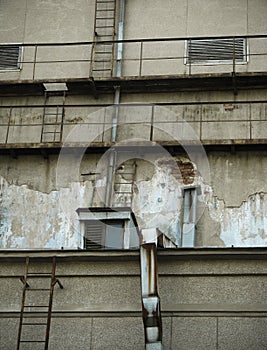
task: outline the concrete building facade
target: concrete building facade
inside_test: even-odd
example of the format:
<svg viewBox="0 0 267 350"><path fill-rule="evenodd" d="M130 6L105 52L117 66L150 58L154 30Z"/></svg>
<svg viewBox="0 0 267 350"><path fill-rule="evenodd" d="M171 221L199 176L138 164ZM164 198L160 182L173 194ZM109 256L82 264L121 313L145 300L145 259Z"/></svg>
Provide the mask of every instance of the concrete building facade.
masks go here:
<svg viewBox="0 0 267 350"><path fill-rule="evenodd" d="M206 0L152 1L130 0L62 1L2 0L0 4L1 27L0 34L0 210L1 316L0 344L5 349L15 349L19 321L22 286L19 277L23 275L27 255L33 270L49 267L53 256L57 257L56 273L64 288L55 287L49 348L106 349L144 349L141 298L139 252L140 243L156 242L158 246L158 288L161 301L162 335L164 349L266 349L266 262L267 230L266 139L267 43L266 4L264 0L215 1ZM27 313L36 318L44 316L39 310ZM27 335L35 334L36 328Z"/></svg>

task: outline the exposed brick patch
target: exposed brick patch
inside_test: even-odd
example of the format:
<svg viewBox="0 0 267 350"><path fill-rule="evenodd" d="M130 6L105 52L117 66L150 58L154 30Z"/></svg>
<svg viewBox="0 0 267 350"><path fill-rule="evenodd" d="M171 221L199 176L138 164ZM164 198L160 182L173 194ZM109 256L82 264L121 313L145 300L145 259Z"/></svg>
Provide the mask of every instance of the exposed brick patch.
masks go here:
<svg viewBox="0 0 267 350"><path fill-rule="evenodd" d="M177 164L180 170L184 184L191 184L194 182L194 178L197 176L196 171L194 165L190 162L186 162L178 161Z"/></svg>
<svg viewBox="0 0 267 350"><path fill-rule="evenodd" d="M194 182L194 178L196 177L197 173L195 168L193 164L189 161L184 162L183 160L176 161L173 159L163 159L158 162L158 165L163 167L167 167L178 182L182 183L186 185L191 184Z"/></svg>

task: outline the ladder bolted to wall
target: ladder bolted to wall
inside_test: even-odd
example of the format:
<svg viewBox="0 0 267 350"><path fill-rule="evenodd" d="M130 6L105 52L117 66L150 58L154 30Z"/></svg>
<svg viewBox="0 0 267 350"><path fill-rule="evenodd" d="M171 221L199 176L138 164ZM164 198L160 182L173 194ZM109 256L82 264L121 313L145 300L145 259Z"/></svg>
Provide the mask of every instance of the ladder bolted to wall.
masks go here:
<svg viewBox="0 0 267 350"><path fill-rule="evenodd" d="M96 0L95 9L94 39L94 43L92 49L91 62L91 77L111 77L113 69L114 44L113 42L115 34L115 27L116 5L116 0Z"/></svg>
<svg viewBox="0 0 267 350"><path fill-rule="evenodd" d="M120 206L131 207L132 205L133 191L134 183L136 172L136 165L135 160L130 159L125 162L117 169L116 168L115 176L113 196L113 206Z"/></svg>
<svg viewBox="0 0 267 350"><path fill-rule="evenodd" d="M65 92L63 92L62 97L62 103L54 106L49 106L49 98L55 96L47 91L45 94L45 99L43 111L42 129L41 134L41 138L40 142L62 142L62 137L64 117Z"/></svg>
<svg viewBox="0 0 267 350"><path fill-rule="evenodd" d="M52 257L52 266L50 272L30 272L29 268L30 262L30 258L26 257L25 275L20 278L24 286L23 287L20 317L18 334L17 345L17 350L22 349L22 344L41 343L44 345L43 349L46 350L48 349L49 338L51 321L52 309L54 286L58 283L62 290L63 286L55 276L56 266L56 258ZM32 303L31 298L33 294L36 301L38 298L38 294L42 302L47 296L46 303L40 304L40 299L38 304ZM38 279L40 284L40 279L46 279L47 284L46 288L36 285ZM35 333L43 333L41 337L37 339L33 338ZM37 316L45 321L40 322L36 322ZM46 315L40 317L40 313ZM29 334L31 334L31 339L29 339Z"/></svg>

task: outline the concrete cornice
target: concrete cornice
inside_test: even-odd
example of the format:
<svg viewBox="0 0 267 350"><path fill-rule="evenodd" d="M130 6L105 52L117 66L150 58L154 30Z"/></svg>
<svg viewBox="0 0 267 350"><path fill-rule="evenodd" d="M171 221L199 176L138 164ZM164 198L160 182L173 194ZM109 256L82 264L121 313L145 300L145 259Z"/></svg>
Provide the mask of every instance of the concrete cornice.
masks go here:
<svg viewBox="0 0 267 350"><path fill-rule="evenodd" d="M27 256L39 260L48 259L55 256L59 260L74 260L78 261L82 260L95 261L124 261L139 260L139 250L107 250L99 251L77 250L37 250L12 250L7 249L3 250L0 250L0 262L5 261L24 260ZM167 249L166 248L158 250L158 257L159 261L164 260L197 260L201 259L220 260L240 260L255 259L263 260L267 258L267 247L258 247L254 248L197 248L193 249L189 248Z"/></svg>

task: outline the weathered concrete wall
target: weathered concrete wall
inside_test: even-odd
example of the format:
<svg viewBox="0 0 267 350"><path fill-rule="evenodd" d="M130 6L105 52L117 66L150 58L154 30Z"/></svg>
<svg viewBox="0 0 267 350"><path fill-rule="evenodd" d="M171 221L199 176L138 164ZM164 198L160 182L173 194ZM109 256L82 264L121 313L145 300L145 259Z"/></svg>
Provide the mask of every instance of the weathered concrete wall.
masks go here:
<svg viewBox="0 0 267 350"><path fill-rule="evenodd" d="M155 157L148 161L144 152L144 159L135 159L135 175L129 184L129 168L123 167L118 163L120 179L116 183L113 206L132 206L140 228L159 227L164 233L175 241L179 240L180 229L183 213L183 203L182 188L188 184L200 186L201 191L198 197L198 209L196 246L267 246L266 197L267 189L265 179L267 166L266 159L266 152L247 151L234 154L215 152L208 154L207 160L210 168L211 182L207 183L191 160L183 155L170 158ZM79 231L78 218L75 211L79 207L102 206L105 200L107 165L99 174L100 155L85 155L81 163L72 155L59 172L59 162L56 154L45 159L41 156L19 156L16 160L7 155L1 157L1 194L0 198L1 232L1 248L76 248L82 246L82 238ZM130 189L132 196L122 193ZM56 179L61 173L63 178Z"/></svg>
<svg viewBox="0 0 267 350"><path fill-rule="evenodd" d="M143 178L142 174L138 174L138 162L137 165L137 175L134 184L134 190L132 202L132 207L137 219L138 224L141 229L157 228L176 244L179 245L181 240L181 228L183 212L183 194L182 190L185 185L200 186L204 187L203 179L194 171L194 165L186 158L181 157L177 159L160 159L155 161L155 166L152 177L148 180ZM190 178L186 172L187 164L192 169ZM204 202L206 200L202 195L199 199Z"/></svg>
<svg viewBox="0 0 267 350"><path fill-rule="evenodd" d="M264 0L249 1L239 0L234 2L227 0L222 4L219 0L212 1L202 0L197 1L183 0L178 1L172 0L165 1L159 0L155 1L151 0L144 2L141 0L135 0L127 3L126 12L126 23L125 34L127 38L150 38L178 36L183 37L187 36L230 35L234 33L241 35L245 33L254 34L266 31L266 26L265 19L262 12L266 5ZM259 23L263 24L262 28Z"/></svg>
<svg viewBox="0 0 267 350"><path fill-rule="evenodd" d="M159 284L163 324L163 341L165 350L193 350L197 349L222 350L266 349L266 318L267 314L266 295L266 254L254 257L252 253L243 259L245 252L239 252L239 257L235 258L236 250L226 252L228 257L218 254L195 251L187 251L187 256L171 255L165 251L158 254ZM82 253L69 252L53 253L58 256L64 255L65 259L58 258L56 273L64 287L63 291L56 285L54 295L50 345L50 349L91 349L142 350L144 346L144 334L141 311L140 276L139 253L116 258L106 254L99 260L89 254L81 258ZM25 263L22 258L9 260L6 253L0 259L0 301L0 347L6 350L14 349L18 330L19 313L22 293L22 284L18 278L24 274ZM49 271L51 267L45 258L41 261L32 260L31 271ZM44 283L44 278L32 278L29 284L33 287ZM38 336L36 329L31 328L28 332L31 339ZM37 296L30 301L35 304ZM38 316L45 316L42 312ZM30 350L35 348L26 347Z"/></svg>
<svg viewBox="0 0 267 350"><path fill-rule="evenodd" d="M254 100L265 100L266 90L260 91L248 91L239 93L238 100L245 103L228 103L234 99L232 92L167 93L139 95L122 94L119 116L119 124L117 134L117 141L123 141L137 138L150 141L175 143L184 140L199 140L203 142L223 142L233 140L266 139L267 112L266 103L249 103ZM111 135L112 117L114 113L114 107L101 107L101 104L113 104L113 99L111 95L101 97L101 101L88 96L70 96L66 97L62 136L63 141L70 141L77 134L76 142L111 142ZM53 142L53 135L48 138L42 138L42 124L44 97L25 97L23 98L1 98L1 106L10 106L10 108L0 108L0 143L6 144L23 143L38 143L42 141ZM48 105L62 105L62 96L49 97ZM173 106L157 106L157 103L173 103ZM142 106L133 106L132 102L147 104ZM187 101L195 103L196 105L186 105ZM51 131L57 129L52 124ZM83 130L84 137L79 136ZM208 104L197 104L200 101ZM180 102L185 105L174 105ZM30 105L36 105L36 107L26 107ZM80 106L88 104L92 106ZM57 127L60 130L60 123Z"/></svg>
<svg viewBox="0 0 267 350"><path fill-rule="evenodd" d="M145 147L129 153L129 160L134 160L127 167L119 169L126 159L117 158L113 202L114 206L132 206L140 227L151 225L160 227L164 232L175 240L179 237L183 207L182 188L187 184L200 185L198 229L196 239L196 246L265 246L267 242L266 211L266 151L239 152L210 152L199 159L189 152L187 156L178 154L174 160L178 162L172 173L172 166L164 163L171 155L158 145L154 152L146 152ZM103 206L105 201L108 159L100 154L83 154L84 150L71 152L62 160L62 152L67 151L64 147L59 156L50 154L47 159L40 155L19 155L17 159L7 156L1 157L1 246L17 248L61 248L76 248L82 246L82 238L79 232L77 216L75 211L78 207ZM228 101L233 98L231 92L187 93L139 94L122 94L122 104L119 114L118 141L123 142L156 140L169 142L176 145L188 139L201 141L199 147L201 151L201 142L210 141L218 143L235 142L265 138L267 114L266 104L260 103L233 104L230 109L227 103L188 106L175 105L163 107L156 106L156 102L205 101L209 102ZM99 142L103 145L111 139L110 129L114 111L113 107L102 108L94 98L86 96L68 96L65 103L71 107L66 107L63 131L63 141L83 142L87 144L91 142ZM24 143L31 144L40 142L41 128L42 108L26 108L27 105L42 105L44 101L43 97L22 97L14 99L9 97L1 100L2 105L12 105L13 109L1 109L1 122L6 125L1 128L1 143L8 144ZM257 99L263 99L266 91L239 92L238 99L243 102ZM195 170L195 174L191 175L190 181L185 181L183 165L189 163ZM102 103L112 104L112 96L108 95L101 97ZM51 104L62 103L62 97L51 97ZM132 102L148 104L133 107ZM82 107L78 105L91 103L92 107ZM16 105L25 105L25 108L16 108ZM209 177L202 171L204 166ZM11 115L9 127L8 123L10 111ZM150 128L152 119L154 128Z"/></svg>
<svg viewBox="0 0 267 350"><path fill-rule="evenodd" d="M266 3L262 0L237 1L233 4L230 0L223 3L219 1L205 0L194 2L188 0L148 1L135 0L126 2L125 27L125 39L182 37L191 36L206 36L239 35L265 33L267 28L264 14L266 10ZM72 1L53 1L13 0L12 2L5 0L0 3L1 22L0 41L4 43L87 42L92 41L94 37L94 27L95 5L94 1L80 0L74 5ZM50 47L39 47L36 54L34 46L23 48L23 69L13 72L0 72L0 79L6 80L11 79L85 78L89 76L91 53L92 46L90 45ZM184 64L185 50L185 41L175 42L145 43L143 47L143 62L139 62L141 43L124 44L123 76L180 74L189 73L189 68ZM253 56L249 60L248 64L236 64L236 72L257 71L266 71L266 61L265 56ZM192 66L191 73L209 73L232 72L232 64L221 65L202 65ZM249 53L266 53L266 39L254 39L249 41ZM32 63L36 56L37 65ZM61 61L51 63L52 60Z"/></svg>
<svg viewBox="0 0 267 350"><path fill-rule="evenodd" d="M186 0L177 1L171 0L162 2L161 0L155 1L147 1L138 0L128 2L126 7L125 38L157 38L211 36L257 34L266 32L266 25L262 10L266 11L266 4L264 0L252 1L254 0L246 1L242 0L233 2L229 0L223 3L219 1L210 1L202 0L197 2ZM143 58L145 59L141 65L138 61L140 50L140 44L125 44L125 58L130 60L125 65L124 69L125 75L138 75L141 68L141 75L172 74L184 74L188 73L188 66L184 65L185 47L185 43L181 40L180 42L144 43L143 48ZM231 65L197 65L191 67L191 73L208 73L231 72ZM237 65L236 69L240 72L266 70L266 66L259 66L261 59L260 57L251 58L250 63L243 65ZM249 42L250 52L262 52L262 48L266 46L266 40L257 40ZM259 28L259 22L263 24ZM154 60L155 56L160 59ZM165 59L168 57L173 59Z"/></svg>
<svg viewBox="0 0 267 350"><path fill-rule="evenodd" d="M2 171L1 182L1 246L38 248L51 248L55 247L76 248L80 245L81 238L79 234L78 220L76 210L79 207L87 207L93 204L93 196L95 184L95 177L88 181L82 179L78 182L72 181L71 172L66 168L66 178L61 180L69 185L58 188L56 174L58 157L53 155L47 159L37 156L25 156L18 159L5 159L1 166ZM92 154L86 166L86 171L90 172L94 170L96 166L98 157ZM75 155L70 158L67 166L71 167L75 162Z"/></svg>
<svg viewBox="0 0 267 350"><path fill-rule="evenodd" d="M73 1L37 1L27 0L9 1L3 0L0 5L1 20L0 39L1 43L48 43L54 42L59 43L70 42L93 41L94 13L95 5L93 1L81 0L74 4ZM21 71L13 72L1 72L1 79L33 79L33 70L36 69L35 74L35 78L40 79L66 77L66 71L70 77L84 77L88 76L88 62L84 63L64 63L38 64L33 68L33 62L35 54L34 47L25 47L23 54L23 61L28 62L23 64ZM90 59L91 46L81 46L76 48L68 47L55 48L49 46L48 50L40 47L36 55L37 61L61 60Z"/></svg>
<svg viewBox="0 0 267 350"><path fill-rule="evenodd" d="M75 157L72 157L62 170L57 174L57 165L55 156L44 160L41 156L20 157L16 160L6 157L1 166L3 170L1 181L1 247L26 248L74 248L81 247L82 241L80 234L76 211L79 207L102 206L105 199L107 168L99 175L97 169L98 157L86 155L82 164L77 164L81 169L81 174L85 173L93 175L80 175L77 183L72 176L73 165L76 169ZM137 173L132 185L134 189L129 205L133 204L133 210L137 218L140 228L158 227L176 242L178 240L182 200L182 192L183 180L179 166L172 160L175 164L176 178L165 164L158 166L162 160L155 160L155 167L150 174L151 179L148 180L149 167L142 165L143 161L136 160ZM116 190L113 206L125 206L124 195L122 194L122 200L116 202ZM67 177L62 179L55 179L63 172L67 172ZM196 177L188 182L197 184L201 181ZM129 174L128 168L121 172L122 177ZM191 162L179 157L181 164ZM118 187L125 186L122 180ZM65 186L59 187L63 182Z"/></svg>
<svg viewBox="0 0 267 350"><path fill-rule="evenodd" d="M76 41L88 41L92 39L93 31L94 1L80 0L75 4L71 0L66 1L56 0L58 1L26 0L11 0L13 1L3 0L1 3L1 42L5 43L26 42L30 43L39 42L55 42Z"/></svg>
<svg viewBox="0 0 267 350"><path fill-rule="evenodd" d="M210 242L216 242L216 237L221 239L226 246L241 246L266 245L266 231L267 227L266 216L266 186L263 173L266 173L266 152L250 151L252 152L237 152L236 154L222 153L213 153L209 154L209 160L211 175L213 192L209 202L207 210L212 221L210 223L206 221L202 229L210 233ZM200 227L202 226L202 222L200 222Z"/></svg>

